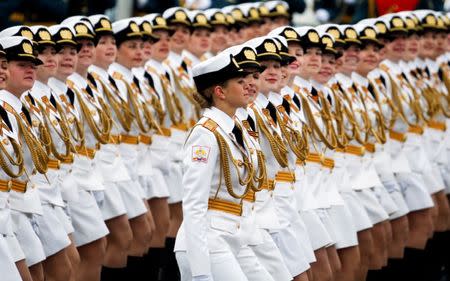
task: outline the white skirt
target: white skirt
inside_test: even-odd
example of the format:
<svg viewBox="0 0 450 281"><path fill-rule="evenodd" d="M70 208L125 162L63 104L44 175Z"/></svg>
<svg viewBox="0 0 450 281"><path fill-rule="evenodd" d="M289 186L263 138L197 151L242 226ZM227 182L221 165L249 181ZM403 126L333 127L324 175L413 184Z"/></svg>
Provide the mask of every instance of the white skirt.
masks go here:
<svg viewBox="0 0 450 281"><path fill-rule="evenodd" d="M389 219L389 215L385 211L374 192L373 188L369 189L365 189L356 191L357 196L364 207L373 225Z"/></svg>
<svg viewBox="0 0 450 281"><path fill-rule="evenodd" d="M25 256L25 260L28 267L36 264L46 259L46 257L43 246L40 240L35 231L35 226L33 226L33 221L32 216L12 210L11 215L13 223L13 230L15 234L21 248Z"/></svg>
<svg viewBox="0 0 450 281"><path fill-rule="evenodd" d="M308 211L304 211L300 212L301 218L307 227L308 233L311 238L310 242L313 249L315 251L321 248L330 246L334 243L330 235L315 210L310 210Z"/></svg>
<svg viewBox="0 0 450 281"><path fill-rule="evenodd" d="M67 202L69 214L71 218L73 226L75 230L73 236L76 248L87 244L106 236L109 232L105 224L100 210L94 197L90 192L83 190L79 190L78 193L79 197L79 201L71 201Z"/></svg>
<svg viewBox="0 0 450 281"><path fill-rule="evenodd" d="M141 186L140 186L139 182L135 181L124 181L122 182L117 182L116 184L118 189L120 193L126 209L126 213L129 219L132 219L139 216L144 214L148 211L141 194L140 190L142 190Z"/></svg>
<svg viewBox="0 0 450 281"><path fill-rule="evenodd" d="M125 205L122 199L121 194L115 182L104 182L105 188L104 195L104 199L99 205L100 211L101 209L102 216L105 221L122 215L126 214L127 212Z"/></svg>
<svg viewBox="0 0 450 281"><path fill-rule="evenodd" d="M326 210L332 224L334 234L335 244L336 249L341 249L358 245L358 241L356 228L350 212L346 205L342 205L336 206L336 205Z"/></svg>
<svg viewBox="0 0 450 281"><path fill-rule="evenodd" d="M341 191L341 195L345 202L352 216L352 219L357 232L365 230L374 227L369 217L365 208L361 203L359 198L353 190L348 191Z"/></svg>
<svg viewBox="0 0 450 281"><path fill-rule="evenodd" d="M410 173L400 173L396 174L396 178L401 190L403 196L410 212L416 211L433 207L434 205L433 201L427 188L420 174L412 172Z"/></svg>
<svg viewBox="0 0 450 281"><path fill-rule="evenodd" d="M36 233L40 240L42 244L46 257L52 256L63 249L69 246L71 242L64 227L61 223L59 219L54 206L47 204L42 205L44 211L42 216L38 215L34 216L36 224Z"/></svg>
<svg viewBox="0 0 450 281"><path fill-rule="evenodd" d="M8 238L4 237L5 236L0 235L0 259L1 263L0 264L1 280L6 281L14 281L21 280L21 278L17 268L15 264L16 261L11 253L8 243L9 243Z"/></svg>

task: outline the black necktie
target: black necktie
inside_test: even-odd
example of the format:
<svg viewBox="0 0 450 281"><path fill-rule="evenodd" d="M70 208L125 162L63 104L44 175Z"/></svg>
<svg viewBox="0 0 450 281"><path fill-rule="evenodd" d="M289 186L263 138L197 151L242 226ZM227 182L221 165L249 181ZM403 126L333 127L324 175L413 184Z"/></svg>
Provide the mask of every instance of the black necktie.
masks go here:
<svg viewBox="0 0 450 281"><path fill-rule="evenodd" d="M285 110L288 115L290 114L290 105L288 101L284 98L283 97L282 106L283 106Z"/></svg>
<svg viewBox="0 0 450 281"><path fill-rule="evenodd" d="M251 116L249 115L248 114L247 121L248 122L250 126L253 131L256 131L255 122Z"/></svg>
<svg viewBox="0 0 450 281"><path fill-rule="evenodd" d="M275 123L277 123L277 118L276 109L274 105L270 102L269 101L266 107L269 111L270 115Z"/></svg>
<svg viewBox="0 0 450 281"><path fill-rule="evenodd" d="M74 105L75 97L75 93L69 88L67 88L66 94L68 97L71 104L72 105Z"/></svg>
<svg viewBox="0 0 450 281"><path fill-rule="evenodd" d="M245 147L243 139L242 130L236 125L235 125L232 131L232 133L233 133L238 144L243 148Z"/></svg>
<svg viewBox="0 0 450 281"><path fill-rule="evenodd" d="M301 108L301 104L299 98L298 99L297 95L294 95L292 99L293 101L300 110Z"/></svg>
<svg viewBox="0 0 450 281"><path fill-rule="evenodd" d="M368 88L368 90L371 94L374 99L376 98L374 90L374 88L373 88L371 83L369 83Z"/></svg>

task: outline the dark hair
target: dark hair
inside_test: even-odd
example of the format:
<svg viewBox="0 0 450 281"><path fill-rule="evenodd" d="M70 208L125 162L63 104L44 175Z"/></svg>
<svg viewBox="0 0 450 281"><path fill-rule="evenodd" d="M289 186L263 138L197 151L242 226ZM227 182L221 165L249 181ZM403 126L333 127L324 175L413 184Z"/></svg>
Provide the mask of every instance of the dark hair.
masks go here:
<svg viewBox="0 0 450 281"><path fill-rule="evenodd" d="M229 81L224 81L226 82L216 83L215 85L211 86L200 92L195 92L193 98L194 96L195 101L199 104L201 108L208 108L212 106L213 106L213 99L214 91L215 87L219 86L223 88L227 86L228 82Z"/></svg>

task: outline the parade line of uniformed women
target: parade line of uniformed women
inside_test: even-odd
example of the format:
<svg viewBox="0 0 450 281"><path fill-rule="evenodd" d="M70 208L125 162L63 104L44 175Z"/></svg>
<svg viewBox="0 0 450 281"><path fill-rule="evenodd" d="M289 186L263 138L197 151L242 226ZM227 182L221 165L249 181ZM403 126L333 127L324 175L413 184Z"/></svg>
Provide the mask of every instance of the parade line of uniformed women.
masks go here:
<svg viewBox="0 0 450 281"><path fill-rule="evenodd" d="M450 249L450 63L450 16L430 10L396 13L362 21L354 25L289 26L289 7L281 0L194 11L174 6L163 13L112 21L105 15L73 16L54 26L13 26L0 32L0 281L97 281L101 280L290 281L436 280L449 265Z"/></svg>

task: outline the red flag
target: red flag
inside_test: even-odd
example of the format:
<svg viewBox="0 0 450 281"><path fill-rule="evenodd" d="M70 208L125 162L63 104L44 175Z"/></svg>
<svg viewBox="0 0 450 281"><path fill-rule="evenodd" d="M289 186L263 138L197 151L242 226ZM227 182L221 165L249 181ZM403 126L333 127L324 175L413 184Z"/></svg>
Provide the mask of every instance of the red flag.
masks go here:
<svg viewBox="0 0 450 281"><path fill-rule="evenodd" d="M397 12L402 11L414 10L418 4L419 0L376 0L376 6L378 13L376 14L381 15L383 15L389 13L393 13Z"/></svg>

